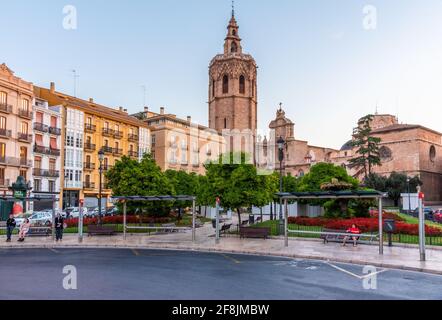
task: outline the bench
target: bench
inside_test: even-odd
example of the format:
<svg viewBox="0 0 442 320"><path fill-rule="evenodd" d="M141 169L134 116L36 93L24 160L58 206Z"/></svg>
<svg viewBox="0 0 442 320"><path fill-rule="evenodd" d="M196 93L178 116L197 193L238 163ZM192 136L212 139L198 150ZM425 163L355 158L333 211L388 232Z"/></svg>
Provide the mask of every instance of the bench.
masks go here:
<svg viewBox="0 0 442 320"><path fill-rule="evenodd" d="M200 219L196 219L195 222L195 227L198 228L203 227L204 225Z"/></svg>
<svg viewBox="0 0 442 320"><path fill-rule="evenodd" d="M94 225L89 225L88 228L88 236L97 235L106 235L110 236L114 235L116 231L115 228L115 227L106 226Z"/></svg>
<svg viewBox="0 0 442 320"><path fill-rule="evenodd" d="M249 224L249 222L250 221L246 220L242 222L241 225L243 227Z"/></svg>
<svg viewBox="0 0 442 320"><path fill-rule="evenodd" d="M358 241L356 242L363 244L372 244L373 242L374 241L379 239L379 235L377 234L351 234L346 232L346 230L342 230L330 229L325 228L322 230L323 234L321 234L320 238L324 240L324 244L328 243L329 242L343 242L346 235L343 234L348 234L348 241L350 242L352 241L352 237L358 237ZM361 240L361 238L365 238L369 240Z"/></svg>
<svg viewBox="0 0 442 320"><path fill-rule="evenodd" d="M262 221L261 217L258 217L255 222L256 223L262 222Z"/></svg>
<svg viewBox="0 0 442 320"><path fill-rule="evenodd" d="M270 228L263 228L245 227L241 227L240 230L240 238L260 238L267 239L270 235L271 231Z"/></svg>
<svg viewBox="0 0 442 320"><path fill-rule="evenodd" d="M168 224L162 224L162 227L165 228L177 228L176 224L174 223L170 223ZM166 234L167 233L170 233L179 232L179 230L175 229L165 229Z"/></svg>
<svg viewBox="0 0 442 320"><path fill-rule="evenodd" d="M31 227L28 232L26 236L29 237L48 236L50 236L52 233L52 229L49 227Z"/></svg>
<svg viewBox="0 0 442 320"><path fill-rule="evenodd" d="M226 224L222 226L221 226L220 230L220 234L223 233L225 233L230 230L230 229L232 225L233 224Z"/></svg>

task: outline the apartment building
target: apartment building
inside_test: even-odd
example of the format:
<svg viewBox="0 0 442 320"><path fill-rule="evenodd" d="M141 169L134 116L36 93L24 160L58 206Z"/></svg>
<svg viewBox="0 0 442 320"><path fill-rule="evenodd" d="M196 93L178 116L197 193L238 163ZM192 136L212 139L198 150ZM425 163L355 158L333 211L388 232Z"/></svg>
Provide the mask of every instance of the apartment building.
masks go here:
<svg viewBox="0 0 442 320"><path fill-rule="evenodd" d="M55 196L58 198L60 194L60 174L62 166L61 160L62 132L62 127L61 106L49 106L48 102L41 99L35 98L33 108L33 164L31 184L32 188L32 194L35 196ZM33 210L51 209L53 205L52 201L41 201L33 203ZM58 208L58 203L55 204Z"/></svg>
<svg viewBox="0 0 442 320"><path fill-rule="evenodd" d="M32 133L32 104L34 97L32 83L25 81L13 74L15 73L4 64L0 64L0 69L0 194L8 194L8 188L16 180L18 176L23 176L28 182L31 178L32 157L32 144L33 140Z"/></svg>
<svg viewBox="0 0 442 320"><path fill-rule="evenodd" d="M216 130L192 123L190 115L186 120L178 118L175 114L167 114L164 107L160 107L160 113L151 112L147 106L143 111L132 116L145 122L149 126L151 137L151 153L153 157L162 170L182 170L190 173L205 174L204 164L210 161L218 159L219 155L225 152L225 144L224 139Z"/></svg>
<svg viewBox="0 0 442 320"><path fill-rule="evenodd" d="M63 105L65 123L64 144L64 172L62 185L64 190L63 195L63 207L78 206L80 200L84 200L84 205L88 207L94 207L98 205L100 186L100 163L98 154L101 149L104 155L101 165L103 173L102 177L101 192L104 206L109 205L109 199L112 193L105 180L105 173L113 167L124 155L137 160L150 150L150 138L147 124L128 115L127 111L121 107L111 108L95 103L93 99L83 100L55 91L55 84L51 83L50 89L38 88L34 89L37 96L48 101L50 105Z"/></svg>

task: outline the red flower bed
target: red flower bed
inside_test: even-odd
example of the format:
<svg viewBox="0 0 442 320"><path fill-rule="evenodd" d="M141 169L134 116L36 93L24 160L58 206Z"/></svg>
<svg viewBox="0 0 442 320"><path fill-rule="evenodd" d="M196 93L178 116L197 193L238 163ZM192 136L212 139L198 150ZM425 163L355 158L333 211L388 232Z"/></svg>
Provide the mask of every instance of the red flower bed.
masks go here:
<svg viewBox="0 0 442 320"><path fill-rule="evenodd" d="M141 217L141 223L152 223L159 224L171 222L171 218L161 218L145 217ZM102 224L123 224L123 216L113 216L109 217L102 217ZM98 220L97 218L83 218L83 225L85 226L90 225L97 224ZM136 216L127 216L127 223L133 224L140 223L140 217ZM73 218L66 221L67 227L74 227L78 226L78 218Z"/></svg>
<svg viewBox="0 0 442 320"><path fill-rule="evenodd" d="M325 228L339 230L346 230L354 224L363 232L378 232L378 218L369 218L339 219L310 218L299 217L295 218L289 218L289 223L304 226L321 226ZM419 235L418 224L410 224L400 221L396 221L396 234ZM442 236L442 229L434 227L426 226L426 235L431 236Z"/></svg>

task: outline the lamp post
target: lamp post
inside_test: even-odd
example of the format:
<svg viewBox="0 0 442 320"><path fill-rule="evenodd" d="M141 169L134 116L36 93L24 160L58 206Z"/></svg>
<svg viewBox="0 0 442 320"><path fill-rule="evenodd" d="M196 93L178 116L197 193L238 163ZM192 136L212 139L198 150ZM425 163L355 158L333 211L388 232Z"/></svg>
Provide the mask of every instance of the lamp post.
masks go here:
<svg viewBox="0 0 442 320"><path fill-rule="evenodd" d="M98 153L99 165L99 196L98 203L99 211L98 220L98 224L101 225L102 211L102 176L103 168L102 164L104 159L104 151L101 149Z"/></svg>
<svg viewBox="0 0 442 320"><path fill-rule="evenodd" d="M282 136L278 139L277 143L279 154L278 152L278 157L280 164L280 193L284 192L283 191L283 167L284 153L285 141ZM282 214L283 208L282 201L280 198L280 207L279 218L280 234L282 233L283 225L284 227L283 212Z"/></svg>
<svg viewBox="0 0 442 320"><path fill-rule="evenodd" d="M411 211L411 201L410 186L410 177L407 177L407 184L408 200L408 205L409 203L408 212L409 214Z"/></svg>

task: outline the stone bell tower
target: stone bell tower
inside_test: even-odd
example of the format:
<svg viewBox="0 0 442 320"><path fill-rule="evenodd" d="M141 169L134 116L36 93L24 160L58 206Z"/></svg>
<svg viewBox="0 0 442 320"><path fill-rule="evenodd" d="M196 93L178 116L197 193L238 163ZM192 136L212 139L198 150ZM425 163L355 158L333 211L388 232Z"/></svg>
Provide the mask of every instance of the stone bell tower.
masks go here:
<svg viewBox="0 0 442 320"><path fill-rule="evenodd" d="M209 66L209 127L219 132L220 134L229 130L239 131L243 133L249 131L250 137L254 143L256 140L257 118L257 66L255 61L251 55L244 54L241 43L241 39L238 32L239 28L235 16L233 9L232 15L227 28L228 32L224 44L224 53L214 57Z"/></svg>

